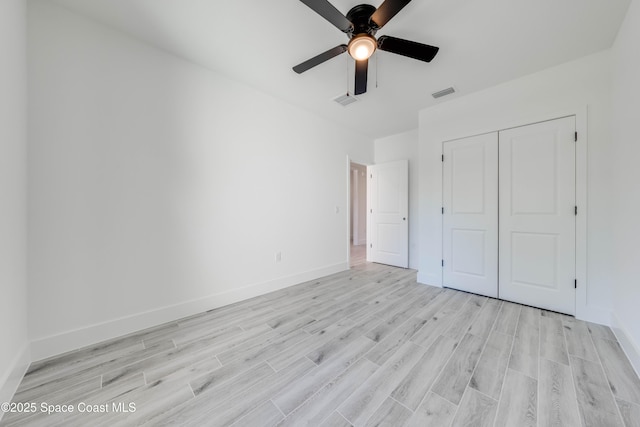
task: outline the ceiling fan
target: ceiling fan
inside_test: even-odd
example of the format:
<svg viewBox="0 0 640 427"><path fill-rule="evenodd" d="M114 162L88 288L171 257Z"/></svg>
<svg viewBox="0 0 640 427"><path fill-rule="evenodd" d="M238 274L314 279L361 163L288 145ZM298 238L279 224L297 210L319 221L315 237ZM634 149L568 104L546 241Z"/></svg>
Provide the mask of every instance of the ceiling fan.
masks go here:
<svg viewBox="0 0 640 427"><path fill-rule="evenodd" d="M347 35L350 39L349 43L337 46L293 67L294 71L299 74L308 70L347 51L356 62L355 69L355 95L364 94L367 89L368 58L378 49L426 62L430 62L438 52L438 47L423 44L390 36L381 36L376 39L375 34L381 28L412 0L385 0L379 8L366 4L356 5L345 16L326 0L299 0Z"/></svg>

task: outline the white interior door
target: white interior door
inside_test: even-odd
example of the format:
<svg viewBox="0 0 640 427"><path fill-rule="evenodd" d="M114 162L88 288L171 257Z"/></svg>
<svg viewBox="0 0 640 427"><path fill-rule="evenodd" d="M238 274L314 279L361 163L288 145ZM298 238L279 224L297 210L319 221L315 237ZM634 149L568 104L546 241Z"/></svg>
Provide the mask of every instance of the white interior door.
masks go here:
<svg viewBox="0 0 640 427"><path fill-rule="evenodd" d="M443 286L449 287L492 297L498 297L498 132L445 142L443 148Z"/></svg>
<svg viewBox="0 0 640 427"><path fill-rule="evenodd" d="M408 264L408 160L403 160L366 167L369 180L368 190L369 198L367 205L369 209L368 246L367 256L369 261L407 268Z"/></svg>
<svg viewBox="0 0 640 427"><path fill-rule="evenodd" d="M575 118L569 117L507 130L499 132L499 172L500 176L499 241L499 292L500 298L570 314L575 314L575 144L574 140Z"/></svg>

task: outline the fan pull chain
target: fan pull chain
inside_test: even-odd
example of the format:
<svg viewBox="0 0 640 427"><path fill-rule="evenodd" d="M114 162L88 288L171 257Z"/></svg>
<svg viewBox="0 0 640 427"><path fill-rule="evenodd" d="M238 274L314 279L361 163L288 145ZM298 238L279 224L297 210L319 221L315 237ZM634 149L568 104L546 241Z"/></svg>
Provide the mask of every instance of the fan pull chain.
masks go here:
<svg viewBox="0 0 640 427"><path fill-rule="evenodd" d="M375 55L375 59L376 75L376 90L378 87L378 54L376 51Z"/></svg>
<svg viewBox="0 0 640 427"><path fill-rule="evenodd" d="M346 72L346 94L349 95L349 56L345 56Z"/></svg>

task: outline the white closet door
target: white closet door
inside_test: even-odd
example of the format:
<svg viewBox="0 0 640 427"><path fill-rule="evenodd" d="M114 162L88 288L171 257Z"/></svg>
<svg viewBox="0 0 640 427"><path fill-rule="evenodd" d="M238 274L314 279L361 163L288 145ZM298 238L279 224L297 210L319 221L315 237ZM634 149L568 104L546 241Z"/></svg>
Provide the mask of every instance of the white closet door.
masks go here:
<svg viewBox="0 0 640 427"><path fill-rule="evenodd" d="M408 159L376 165L366 167L370 179L368 207L370 207L370 232L368 236L370 261L404 268L408 268Z"/></svg>
<svg viewBox="0 0 640 427"><path fill-rule="evenodd" d="M575 118L569 117L516 128L499 133L499 169L500 179L499 240L500 252L499 259L499 298L570 314L575 314L575 144L574 140Z"/></svg>
<svg viewBox="0 0 640 427"><path fill-rule="evenodd" d="M444 286L497 298L498 281L498 133L491 133L443 143L443 282Z"/></svg>

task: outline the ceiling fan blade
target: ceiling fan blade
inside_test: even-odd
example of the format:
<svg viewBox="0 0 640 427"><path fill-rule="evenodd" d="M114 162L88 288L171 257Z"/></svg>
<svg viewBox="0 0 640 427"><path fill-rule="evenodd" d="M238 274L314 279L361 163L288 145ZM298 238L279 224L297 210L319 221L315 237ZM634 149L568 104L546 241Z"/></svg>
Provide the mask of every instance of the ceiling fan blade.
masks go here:
<svg viewBox="0 0 640 427"><path fill-rule="evenodd" d="M426 62L430 62L435 57L439 50L438 47L423 44L390 36L382 36L378 38L378 49L401 55Z"/></svg>
<svg viewBox="0 0 640 427"><path fill-rule="evenodd" d="M368 59L363 60L359 60L355 61L355 77L354 94L359 95L365 93L367 90L367 85L368 63Z"/></svg>
<svg viewBox="0 0 640 427"><path fill-rule="evenodd" d="M347 51L347 45L343 44L335 47L324 52L304 62L293 67L294 71L299 74L304 72L322 63Z"/></svg>
<svg viewBox="0 0 640 427"><path fill-rule="evenodd" d="M330 3L326 0L299 0L313 10L343 32L347 33L352 31L354 25L345 16Z"/></svg>
<svg viewBox="0 0 640 427"><path fill-rule="evenodd" d="M380 6L373 14L371 17L371 21L376 24L378 29L381 28L412 0L385 0Z"/></svg>

